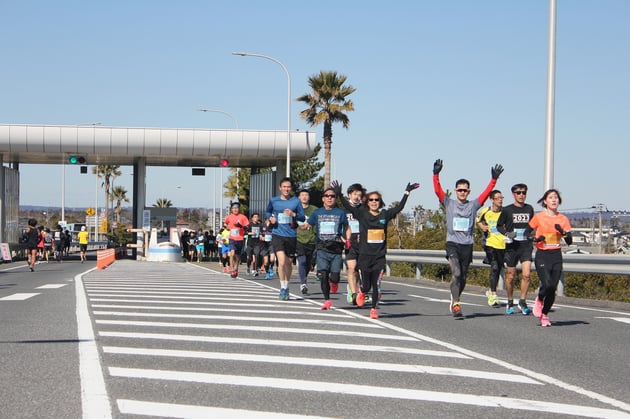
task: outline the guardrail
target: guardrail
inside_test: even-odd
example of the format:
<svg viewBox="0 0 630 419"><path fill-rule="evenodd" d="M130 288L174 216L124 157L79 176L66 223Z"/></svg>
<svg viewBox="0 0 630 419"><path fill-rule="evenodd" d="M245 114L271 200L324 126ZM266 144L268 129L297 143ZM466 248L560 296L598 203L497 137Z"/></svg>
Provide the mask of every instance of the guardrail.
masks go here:
<svg viewBox="0 0 630 419"><path fill-rule="evenodd" d="M572 254L563 254L563 268L564 272L630 275L630 256L626 255L599 255L574 253ZM422 279L422 264L448 264L444 250L387 249L387 257L386 274L391 276L391 264L394 262L403 262L412 263L416 265L415 279ZM476 267L489 267L481 262L485 256L485 252L473 252L473 261L471 266ZM558 295L563 295L563 285L561 280L558 289ZM501 276L499 287L503 289L503 273Z"/></svg>

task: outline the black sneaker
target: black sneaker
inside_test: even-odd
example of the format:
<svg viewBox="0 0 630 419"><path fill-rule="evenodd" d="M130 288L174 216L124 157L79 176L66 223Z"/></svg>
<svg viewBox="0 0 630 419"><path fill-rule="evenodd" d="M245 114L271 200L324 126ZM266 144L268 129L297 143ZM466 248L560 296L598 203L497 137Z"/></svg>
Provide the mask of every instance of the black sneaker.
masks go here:
<svg viewBox="0 0 630 419"><path fill-rule="evenodd" d="M308 287L306 285L302 285L301 287L301 291L302 295L308 295Z"/></svg>

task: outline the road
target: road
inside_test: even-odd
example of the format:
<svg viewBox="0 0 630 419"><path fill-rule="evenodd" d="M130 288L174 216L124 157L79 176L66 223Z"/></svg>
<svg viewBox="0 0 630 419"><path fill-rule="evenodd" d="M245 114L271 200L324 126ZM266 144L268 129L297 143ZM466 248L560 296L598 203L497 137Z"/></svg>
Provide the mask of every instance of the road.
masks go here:
<svg viewBox="0 0 630 419"><path fill-rule="evenodd" d="M554 326L542 329L531 316L505 315L503 310L489 307L481 289L470 287L463 299L464 319L453 319L448 312L448 293L444 284L406 279L385 278L379 320L368 319L369 309L349 306L342 291L333 297L334 310L322 312L319 285L311 276L309 297L293 294L290 302L278 300L278 281L241 277L234 279L218 271L218 264L167 264L121 260L104 270L94 270L94 263L39 264L33 274L24 267L4 265L0 271L0 314L2 318L2 366L0 372L3 407L0 417L230 417L308 416L362 418L381 417L413 418L422 417L630 417L629 397L630 305L616 304L613 309L560 300L550 316ZM299 287L294 279L291 290L297 294Z"/></svg>

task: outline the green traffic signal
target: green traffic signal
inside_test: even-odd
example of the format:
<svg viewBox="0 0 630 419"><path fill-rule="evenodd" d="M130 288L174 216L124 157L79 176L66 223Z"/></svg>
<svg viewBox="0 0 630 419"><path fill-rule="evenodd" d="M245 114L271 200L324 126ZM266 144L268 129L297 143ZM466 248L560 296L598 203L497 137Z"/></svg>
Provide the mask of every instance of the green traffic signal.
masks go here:
<svg viewBox="0 0 630 419"><path fill-rule="evenodd" d="M86 160L84 156L70 156L68 159L69 164L85 164L86 162Z"/></svg>

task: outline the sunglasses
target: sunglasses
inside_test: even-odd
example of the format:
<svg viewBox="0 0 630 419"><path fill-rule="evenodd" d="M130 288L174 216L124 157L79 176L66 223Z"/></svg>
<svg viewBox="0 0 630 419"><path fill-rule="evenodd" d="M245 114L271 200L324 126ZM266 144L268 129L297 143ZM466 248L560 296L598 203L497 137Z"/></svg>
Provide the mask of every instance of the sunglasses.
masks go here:
<svg viewBox="0 0 630 419"><path fill-rule="evenodd" d="M513 194L520 195L525 195L528 193L525 191L516 191L512 193L515 193Z"/></svg>
<svg viewBox="0 0 630 419"><path fill-rule="evenodd" d="M465 193L470 191L467 189L456 189L456 192L461 193Z"/></svg>
<svg viewBox="0 0 630 419"><path fill-rule="evenodd" d="M334 198L337 196L334 194L324 194L323 196L326 198Z"/></svg>
<svg viewBox="0 0 630 419"><path fill-rule="evenodd" d="M380 198L368 198L368 201L376 202L380 201Z"/></svg>

